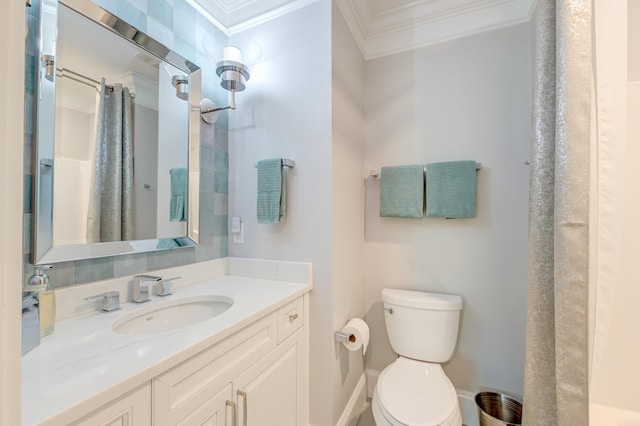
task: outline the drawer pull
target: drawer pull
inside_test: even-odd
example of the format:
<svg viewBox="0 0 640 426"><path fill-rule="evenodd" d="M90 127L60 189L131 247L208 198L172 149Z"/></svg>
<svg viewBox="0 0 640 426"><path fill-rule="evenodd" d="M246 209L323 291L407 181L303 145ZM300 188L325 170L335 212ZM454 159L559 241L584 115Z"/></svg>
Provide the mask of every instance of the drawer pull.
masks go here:
<svg viewBox="0 0 640 426"><path fill-rule="evenodd" d="M242 397L243 399L243 426L247 426L247 393L241 390L237 391L238 398Z"/></svg>
<svg viewBox="0 0 640 426"><path fill-rule="evenodd" d="M227 419L226 414L229 410L227 409L231 406L232 420L231 426L237 426L236 411L235 407L236 405L233 401L227 400L226 399L226 403L225 418L225 425L227 425Z"/></svg>
<svg viewBox="0 0 640 426"><path fill-rule="evenodd" d="M289 320L290 322L294 322L298 317L298 316L297 312L296 314L290 314L289 316Z"/></svg>

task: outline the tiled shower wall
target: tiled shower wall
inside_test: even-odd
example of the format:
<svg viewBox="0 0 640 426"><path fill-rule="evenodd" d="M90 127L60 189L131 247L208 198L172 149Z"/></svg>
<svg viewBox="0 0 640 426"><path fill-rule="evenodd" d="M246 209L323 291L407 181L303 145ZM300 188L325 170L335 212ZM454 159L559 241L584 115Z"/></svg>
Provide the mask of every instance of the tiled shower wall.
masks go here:
<svg viewBox="0 0 640 426"><path fill-rule="evenodd" d="M198 246L146 253L141 253L74 261L54 264L50 274L54 286L59 287L146 272L153 270L193 263L227 256L228 222L228 114L223 110L214 126L201 121L200 241ZM202 96L212 98L218 105L226 103L226 92L218 86L219 79L215 74L215 62L220 58L212 57L216 52L220 52L227 41L227 36L206 20L183 0L99 0L95 2L202 68ZM27 8L26 17L29 31L26 42L24 165L24 206L23 273L25 280L34 272L31 262L32 216L34 209L32 197L32 155L35 142L34 127L34 103L35 71L37 51L35 7Z"/></svg>

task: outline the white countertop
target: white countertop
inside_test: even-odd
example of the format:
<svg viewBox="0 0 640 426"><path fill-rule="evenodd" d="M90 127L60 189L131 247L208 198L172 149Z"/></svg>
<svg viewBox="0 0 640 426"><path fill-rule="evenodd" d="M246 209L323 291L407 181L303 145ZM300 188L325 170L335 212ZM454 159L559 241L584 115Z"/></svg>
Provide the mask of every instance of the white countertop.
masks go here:
<svg viewBox="0 0 640 426"><path fill-rule="evenodd" d="M55 333L42 339L40 345L22 358L22 425L33 425L50 422L56 423L55 417L78 405L88 408L96 408L122 393L146 382L178 363L188 358L246 326L270 312L292 301L311 290L311 284L226 275L176 289L170 298L177 298L202 295L223 295L231 298L235 301L229 309L215 318L186 327L162 333L133 336L117 334L111 330L112 322L136 309L146 308L167 298L152 297L152 301L144 304L124 303L119 311L108 313L94 312L56 322Z"/></svg>

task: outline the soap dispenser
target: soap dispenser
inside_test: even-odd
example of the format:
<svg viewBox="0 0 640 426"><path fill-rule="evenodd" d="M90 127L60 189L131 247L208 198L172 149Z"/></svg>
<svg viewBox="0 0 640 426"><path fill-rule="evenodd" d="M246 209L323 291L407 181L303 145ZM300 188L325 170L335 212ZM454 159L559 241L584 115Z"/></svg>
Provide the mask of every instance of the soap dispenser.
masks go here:
<svg viewBox="0 0 640 426"><path fill-rule="evenodd" d="M26 286L26 291L36 292L38 297L40 317L40 336L43 337L49 335L54 332L56 309L55 293L48 274L44 271L53 268L49 265L36 265L34 274L30 277Z"/></svg>

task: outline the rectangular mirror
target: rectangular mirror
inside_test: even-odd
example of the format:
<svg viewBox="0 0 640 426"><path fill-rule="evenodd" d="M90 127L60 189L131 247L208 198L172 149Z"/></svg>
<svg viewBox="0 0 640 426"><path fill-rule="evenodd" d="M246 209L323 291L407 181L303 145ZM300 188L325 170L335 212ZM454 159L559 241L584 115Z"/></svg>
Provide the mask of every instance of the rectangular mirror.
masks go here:
<svg viewBox="0 0 640 426"><path fill-rule="evenodd" d="M34 219L33 264L41 264L197 245L199 225L200 68L107 11L87 0L42 0L39 29L41 61L38 68L37 143L34 152Z"/></svg>

